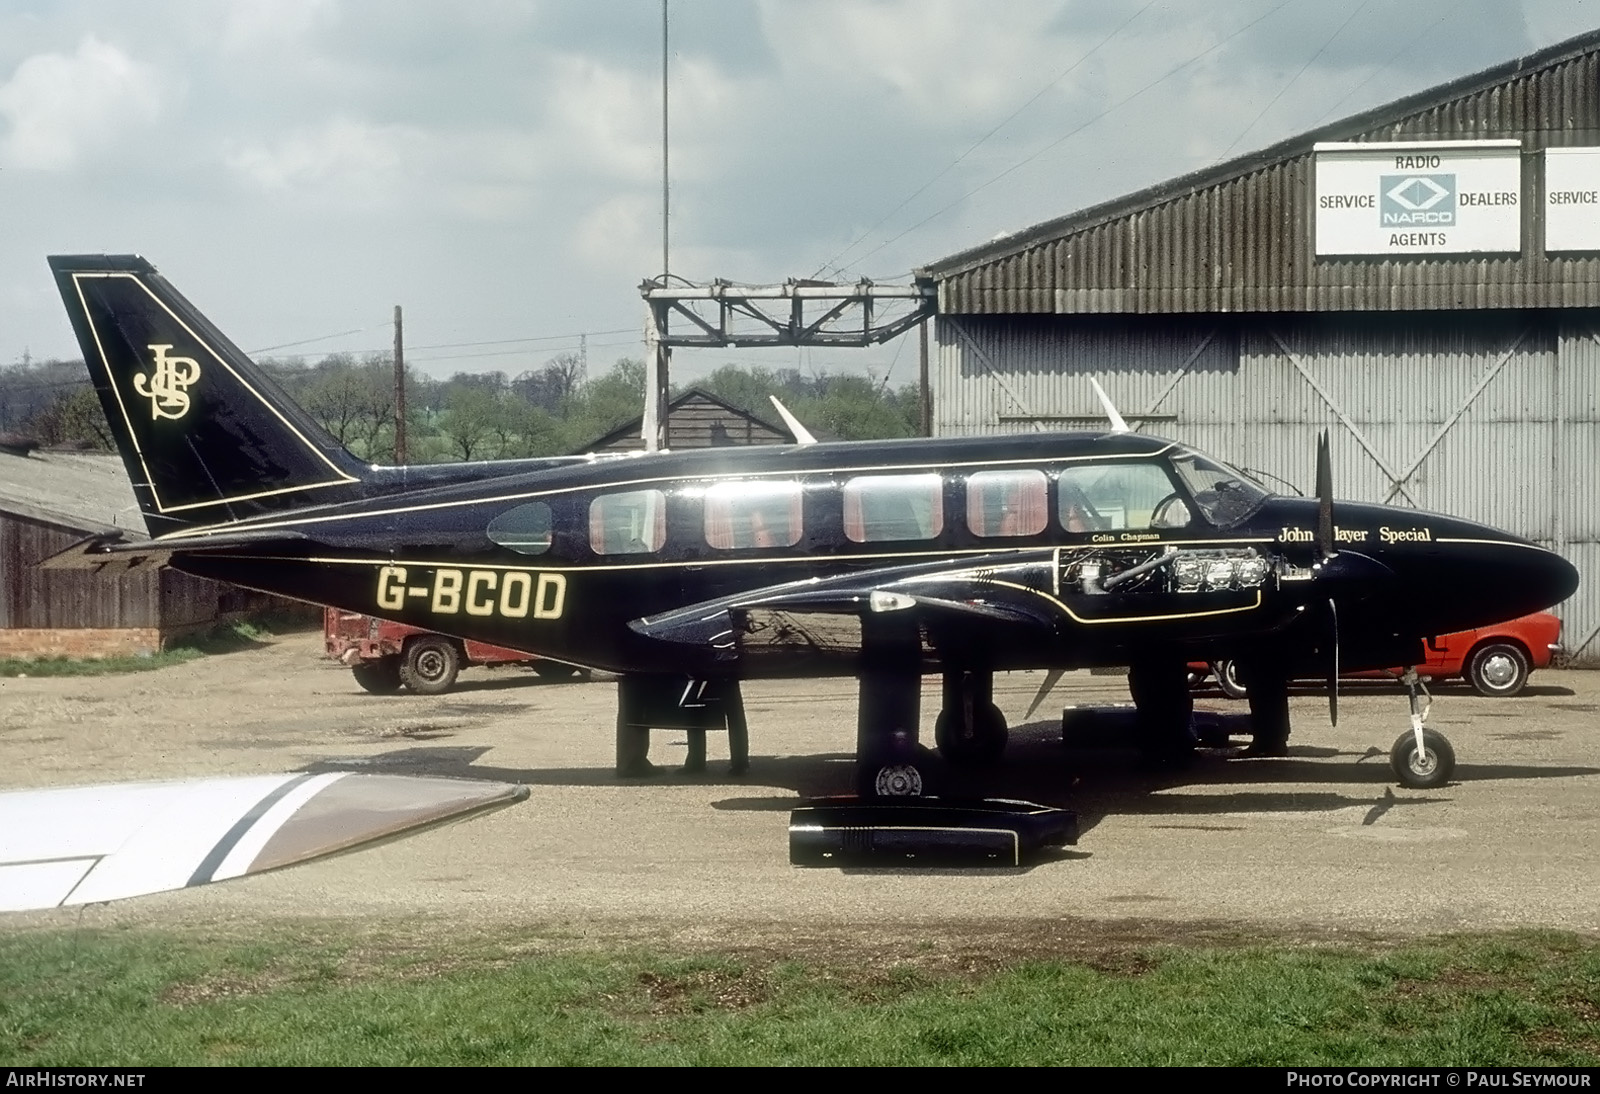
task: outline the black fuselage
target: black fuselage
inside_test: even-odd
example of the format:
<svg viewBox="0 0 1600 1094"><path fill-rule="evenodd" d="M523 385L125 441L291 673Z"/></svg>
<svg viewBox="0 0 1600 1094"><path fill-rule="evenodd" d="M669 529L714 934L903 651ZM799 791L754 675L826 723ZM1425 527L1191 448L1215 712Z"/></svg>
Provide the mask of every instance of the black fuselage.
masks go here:
<svg viewBox="0 0 1600 1094"><path fill-rule="evenodd" d="M1332 557L1317 542L1317 501L1268 494L1170 441L1132 434L1040 435L704 450L601 459L525 470L481 464L470 480L415 489L393 471L373 476L353 500L217 526L218 550L204 549L207 529L186 532L172 563L188 572L606 670L752 676L855 670L859 641L812 626L817 617L840 614L837 596L812 612L798 582L860 598L882 589L938 590L951 607L923 628L924 668L968 662L996 668L1120 665L1151 651L1197 659L1232 657L1282 643L1329 599L1337 603L1342 664L1350 669L1416 662L1423 638L1507 619L1561 601L1577 586L1573 567L1548 550L1482 525L1416 510L1336 502ZM697 633L688 617L699 604L728 616L733 635L718 646L715 627ZM258 537L254 545L219 546L242 535ZM1315 660L1319 641L1309 635L1304 657ZM1006 613L1028 617L1027 626L1007 625Z"/></svg>

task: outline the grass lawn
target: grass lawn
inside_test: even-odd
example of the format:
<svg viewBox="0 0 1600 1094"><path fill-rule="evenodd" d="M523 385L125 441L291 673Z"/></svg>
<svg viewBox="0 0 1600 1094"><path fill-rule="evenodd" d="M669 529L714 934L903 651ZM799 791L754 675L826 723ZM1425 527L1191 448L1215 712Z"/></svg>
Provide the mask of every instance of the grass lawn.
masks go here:
<svg viewBox="0 0 1600 1094"><path fill-rule="evenodd" d="M9 1065L318 1064L861 1064L1594 1065L1600 1062L1600 943L1556 932L1438 938L1401 946L1325 944L1150 946L1069 957L998 958L978 968L952 967L911 950L866 961L815 949L790 954L771 947L739 954L556 945L531 930L503 929L451 941L446 927L403 931L337 924L263 929L258 938L222 940L147 931L17 931L0 938L0 1059Z"/></svg>

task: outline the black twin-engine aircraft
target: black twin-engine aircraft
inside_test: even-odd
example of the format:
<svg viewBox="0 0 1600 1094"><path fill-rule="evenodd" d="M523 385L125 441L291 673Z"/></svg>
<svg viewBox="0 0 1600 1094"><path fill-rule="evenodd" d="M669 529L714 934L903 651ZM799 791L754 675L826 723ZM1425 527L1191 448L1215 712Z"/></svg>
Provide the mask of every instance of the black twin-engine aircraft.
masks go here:
<svg viewBox="0 0 1600 1094"><path fill-rule="evenodd" d="M996 670L1129 665L1140 745L1153 762L1180 762L1192 746L1186 664L1232 658L1249 680L1256 752L1281 755L1288 735L1288 680L1338 672L1422 663L1424 638L1500 621L1561 602L1578 586L1575 568L1545 548L1483 525L1415 510L1333 500L1324 437L1316 498L1275 496L1245 473L1173 441L1123 432L830 443L423 466L367 466L345 451L141 257L69 256L49 260L151 534L150 544L86 543L76 555L87 566L140 554L201 576L506 646L587 667L672 683L673 693L756 677L853 675L859 678L858 783L865 794L916 794L931 788L932 754L917 746L921 676L940 672L945 683L934 735L945 764L976 765L1000 756L1008 730L990 695ZM1442 785L1453 763L1448 742L1422 725L1412 690L1412 724L1393 750L1397 776L1408 786Z"/></svg>

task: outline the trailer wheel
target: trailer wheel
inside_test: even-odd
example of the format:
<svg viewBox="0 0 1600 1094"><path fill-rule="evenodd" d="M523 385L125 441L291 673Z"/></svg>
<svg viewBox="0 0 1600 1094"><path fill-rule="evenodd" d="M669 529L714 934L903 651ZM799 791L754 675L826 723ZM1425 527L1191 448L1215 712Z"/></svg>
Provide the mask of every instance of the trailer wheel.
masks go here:
<svg viewBox="0 0 1600 1094"><path fill-rule="evenodd" d="M399 675L406 688L414 693L431 695L445 692L454 684L461 666L461 655L455 643L444 637L429 635L415 638L407 643L399 668Z"/></svg>
<svg viewBox="0 0 1600 1094"><path fill-rule="evenodd" d="M397 654L358 663L352 665L352 674L357 684L368 693L379 695L393 694L399 691L402 685L400 673L400 658Z"/></svg>

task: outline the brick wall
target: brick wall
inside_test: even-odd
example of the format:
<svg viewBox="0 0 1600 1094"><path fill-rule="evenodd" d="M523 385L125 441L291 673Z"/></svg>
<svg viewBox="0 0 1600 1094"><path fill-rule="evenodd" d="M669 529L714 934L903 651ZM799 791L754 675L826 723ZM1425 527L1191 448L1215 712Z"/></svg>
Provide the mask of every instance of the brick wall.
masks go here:
<svg viewBox="0 0 1600 1094"><path fill-rule="evenodd" d="M52 629L38 628L0 629L0 658L51 657L92 657L123 656L157 652L161 646L161 635L157 628L135 627L110 629L102 628Z"/></svg>

